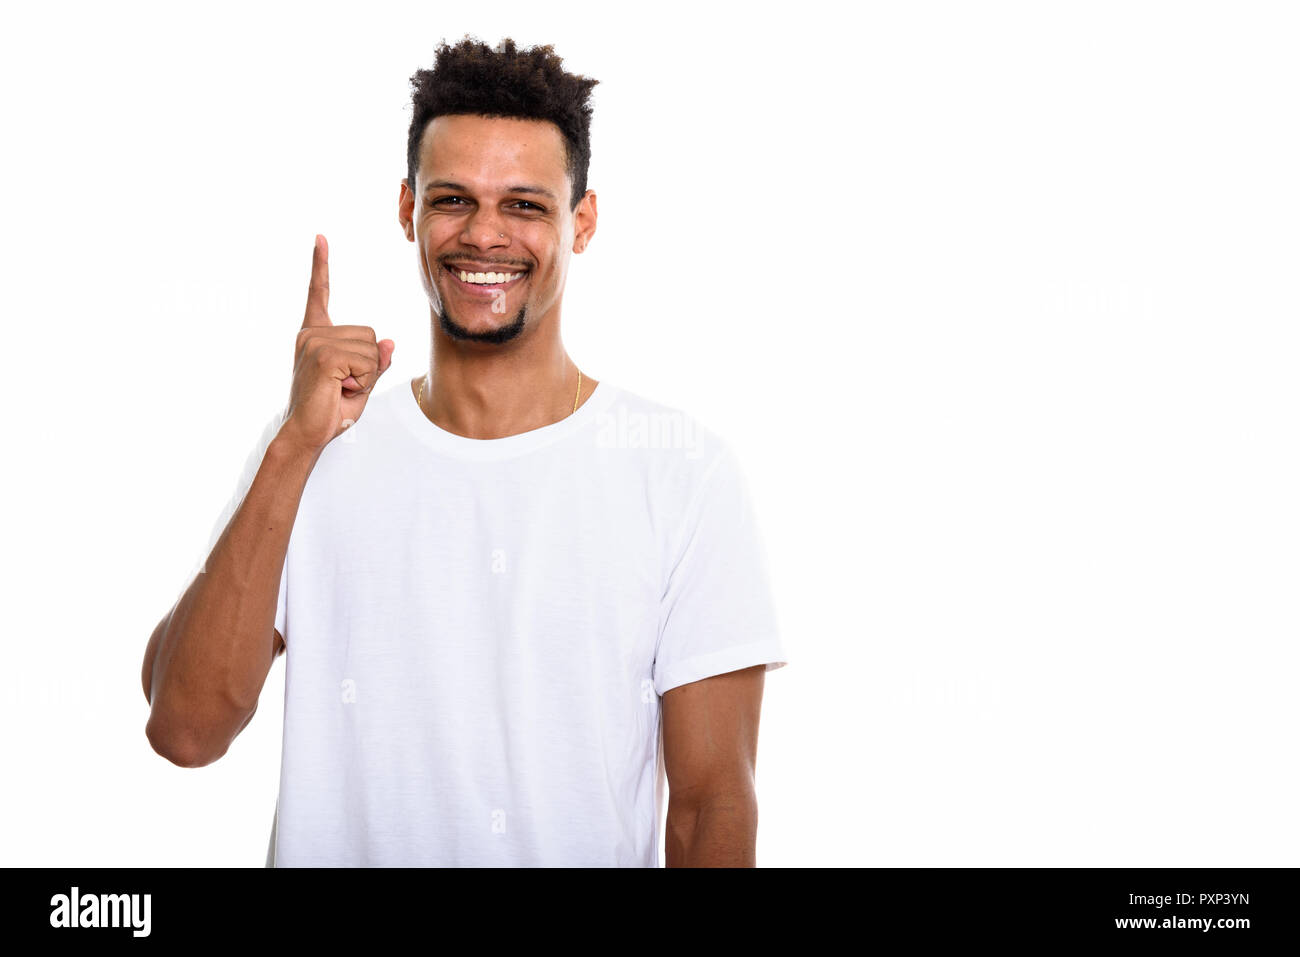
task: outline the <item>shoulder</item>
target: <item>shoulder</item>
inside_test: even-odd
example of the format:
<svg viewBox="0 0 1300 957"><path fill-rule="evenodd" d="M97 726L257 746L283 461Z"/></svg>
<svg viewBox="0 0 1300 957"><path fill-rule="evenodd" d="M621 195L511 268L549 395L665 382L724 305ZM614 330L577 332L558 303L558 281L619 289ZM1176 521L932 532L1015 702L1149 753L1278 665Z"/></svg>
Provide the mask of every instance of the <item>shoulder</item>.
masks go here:
<svg viewBox="0 0 1300 957"><path fill-rule="evenodd" d="M656 400L619 386L595 418L595 443L608 466L617 461L630 464L645 480L653 497L671 512L690 512L704 497L707 490L730 485L739 474L739 464L730 443L721 431L686 409Z"/></svg>
<svg viewBox="0 0 1300 957"><path fill-rule="evenodd" d="M370 411L382 410L384 414L392 414L399 408L401 403L416 405L416 380L409 377L400 377L395 379L381 379L379 385L371 394L367 402L361 418Z"/></svg>
<svg viewBox="0 0 1300 957"><path fill-rule="evenodd" d="M724 454L730 451L729 444L720 432L698 416L682 408L653 399L635 391L615 386L611 400L604 404L596 416L597 442L598 447L641 451L647 460L677 469L698 472L708 469Z"/></svg>

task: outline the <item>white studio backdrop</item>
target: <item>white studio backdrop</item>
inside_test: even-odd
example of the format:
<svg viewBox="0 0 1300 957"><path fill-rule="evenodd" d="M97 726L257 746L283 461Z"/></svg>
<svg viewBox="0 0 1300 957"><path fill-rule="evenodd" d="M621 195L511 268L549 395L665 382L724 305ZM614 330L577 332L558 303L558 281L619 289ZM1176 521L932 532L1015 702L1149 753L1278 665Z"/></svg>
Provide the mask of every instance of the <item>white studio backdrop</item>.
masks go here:
<svg viewBox="0 0 1300 957"><path fill-rule="evenodd" d="M608 5L498 3L480 14L432 4L56 4L10 12L0 43L4 104L2 303L10 405L3 518L5 639L0 864L50 866L261 866L278 788L284 663L273 666L257 715L221 761L200 770L174 768L149 748L140 671L147 638L182 586L261 426L285 402L316 232L331 243L331 316L396 340L390 380L419 374L428 353L429 321L413 254L396 221L413 74L443 38L553 44L570 70L597 78L591 176L601 218L591 250L574 260L565 300L564 343L583 371L691 412L735 443L754 490L791 665L767 676L758 765L760 866L1293 866L1297 863L1296 662L1300 463L1296 445L1298 190L1296 15L1285 3L981 3Z"/></svg>

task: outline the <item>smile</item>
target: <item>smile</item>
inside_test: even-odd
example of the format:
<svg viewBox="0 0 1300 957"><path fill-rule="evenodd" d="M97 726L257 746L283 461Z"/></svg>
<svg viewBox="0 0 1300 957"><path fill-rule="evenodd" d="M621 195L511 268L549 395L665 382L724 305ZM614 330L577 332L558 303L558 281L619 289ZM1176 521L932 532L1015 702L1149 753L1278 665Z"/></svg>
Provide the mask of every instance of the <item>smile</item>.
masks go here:
<svg viewBox="0 0 1300 957"><path fill-rule="evenodd" d="M490 293L504 290L529 274L529 270L520 270L516 268L504 269L496 271L482 271L465 268L456 264L442 266L458 287L467 292L475 292Z"/></svg>

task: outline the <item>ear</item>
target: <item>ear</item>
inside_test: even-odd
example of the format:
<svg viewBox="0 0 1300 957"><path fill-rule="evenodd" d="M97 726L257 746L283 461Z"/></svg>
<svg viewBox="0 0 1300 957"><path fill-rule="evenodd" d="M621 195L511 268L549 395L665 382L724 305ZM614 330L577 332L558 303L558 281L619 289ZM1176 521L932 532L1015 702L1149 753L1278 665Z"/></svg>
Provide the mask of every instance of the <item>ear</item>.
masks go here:
<svg viewBox="0 0 1300 957"><path fill-rule="evenodd" d="M403 178L400 185L398 205L398 218L408 241L414 242L413 220L414 206L414 192L410 189L407 180Z"/></svg>
<svg viewBox="0 0 1300 957"><path fill-rule="evenodd" d="M573 253L582 253L590 242L596 230L597 216L596 195L594 191L588 189L575 211L575 233L573 247Z"/></svg>

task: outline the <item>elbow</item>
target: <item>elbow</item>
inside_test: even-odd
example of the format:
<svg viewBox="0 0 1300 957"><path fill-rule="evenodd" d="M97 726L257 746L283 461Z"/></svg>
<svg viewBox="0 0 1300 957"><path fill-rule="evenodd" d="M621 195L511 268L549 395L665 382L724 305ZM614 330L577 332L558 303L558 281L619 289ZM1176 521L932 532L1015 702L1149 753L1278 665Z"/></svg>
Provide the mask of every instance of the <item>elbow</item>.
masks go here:
<svg viewBox="0 0 1300 957"><path fill-rule="evenodd" d="M173 724L158 720L156 715L151 714L145 729L146 736L153 750L159 755L178 767L187 768L203 767L213 763L225 755L229 746L229 741L215 746L211 739L207 739L190 729L177 727Z"/></svg>
<svg viewBox="0 0 1300 957"><path fill-rule="evenodd" d="M666 867L754 867L758 817L757 799L751 788L731 793L719 794L699 799L680 799L674 803L670 794L665 837Z"/></svg>

